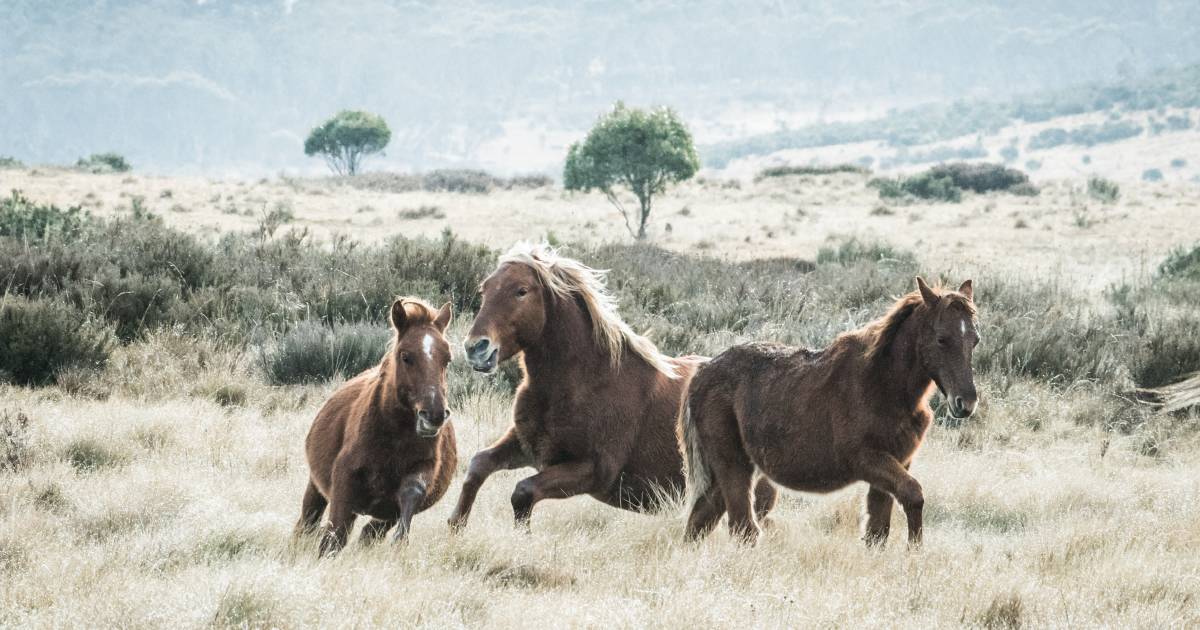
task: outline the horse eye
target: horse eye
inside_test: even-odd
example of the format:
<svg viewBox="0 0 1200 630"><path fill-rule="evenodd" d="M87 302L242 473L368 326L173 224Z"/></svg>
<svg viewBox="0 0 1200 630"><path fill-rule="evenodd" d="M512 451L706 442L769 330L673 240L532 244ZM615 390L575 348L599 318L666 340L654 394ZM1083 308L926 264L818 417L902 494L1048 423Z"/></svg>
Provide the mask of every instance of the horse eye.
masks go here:
<svg viewBox="0 0 1200 630"><path fill-rule="evenodd" d="M529 290L525 287L520 287L517 292L518 297L523 297L527 295Z"/></svg>
<svg viewBox="0 0 1200 630"><path fill-rule="evenodd" d="M402 361L407 365L412 365L413 362L410 354L406 352L402 352L401 357Z"/></svg>
<svg viewBox="0 0 1200 630"><path fill-rule="evenodd" d="M936 342L940 345L947 345L949 342L949 338L947 337L939 337Z"/></svg>

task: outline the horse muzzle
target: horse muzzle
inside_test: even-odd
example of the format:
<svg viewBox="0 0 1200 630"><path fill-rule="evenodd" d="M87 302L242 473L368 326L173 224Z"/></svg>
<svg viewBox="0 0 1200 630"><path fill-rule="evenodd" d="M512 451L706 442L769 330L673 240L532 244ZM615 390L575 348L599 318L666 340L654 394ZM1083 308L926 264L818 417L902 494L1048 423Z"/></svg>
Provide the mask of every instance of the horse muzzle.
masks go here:
<svg viewBox="0 0 1200 630"><path fill-rule="evenodd" d="M418 409L417 414L416 433L419 437L426 438L432 438L437 436L451 414L447 408L438 414L434 414L425 409Z"/></svg>
<svg viewBox="0 0 1200 630"><path fill-rule="evenodd" d="M472 369L478 372L491 373L495 371L498 365L499 347L493 344L489 338L485 337L474 339L468 339L464 344L465 356Z"/></svg>
<svg viewBox="0 0 1200 630"><path fill-rule="evenodd" d="M951 416L957 419L965 419L972 416L977 406L977 399L973 398L968 399L961 396L955 396L948 399L948 405Z"/></svg>

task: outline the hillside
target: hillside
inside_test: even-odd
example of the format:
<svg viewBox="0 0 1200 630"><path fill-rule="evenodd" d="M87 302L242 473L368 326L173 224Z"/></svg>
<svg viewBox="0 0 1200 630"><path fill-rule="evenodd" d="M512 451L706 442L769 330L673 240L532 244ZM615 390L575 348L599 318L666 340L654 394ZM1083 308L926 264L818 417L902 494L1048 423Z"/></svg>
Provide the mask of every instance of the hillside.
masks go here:
<svg viewBox="0 0 1200 630"><path fill-rule="evenodd" d="M705 145L816 123L851 123L924 104L974 100L990 102L1091 82L1132 81L1162 67L1175 68L1200 61L1200 7L1190 2L1158 2L1152 8L1113 0L1084 3L1057 0L1022 9L996 0L952 7L929 0L855 0L824 8L762 0L732 3L655 2L584 3L524 2L425 4L372 0L347 4L330 0L145 2L15 0L0 14L0 85L0 153L31 163L64 163L96 151L116 150L151 172L219 174L272 174L282 170L317 173L324 167L299 151L303 136L315 124L341 107L367 108L382 114L395 130L392 146L375 167L399 170L473 164L504 172L557 169L566 145L618 98L637 105L670 105L680 110ZM722 149L708 157L721 163L738 152ZM952 134L978 133L976 124Z"/></svg>

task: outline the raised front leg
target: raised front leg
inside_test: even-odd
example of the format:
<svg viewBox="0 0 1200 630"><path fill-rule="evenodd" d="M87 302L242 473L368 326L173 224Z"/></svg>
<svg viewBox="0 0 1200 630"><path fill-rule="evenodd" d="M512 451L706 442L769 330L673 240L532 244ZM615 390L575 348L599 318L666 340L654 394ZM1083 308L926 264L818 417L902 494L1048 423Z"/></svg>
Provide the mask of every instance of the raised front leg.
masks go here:
<svg viewBox="0 0 1200 630"><path fill-rule="evenodd" d="M477 453L472 459L461 489L457 504L449 519L450 528L456 531L465 526L479 490L486 479L496 471L526 467L532 463L524 452L518 439L514 427L510 427L508 431L493 445Z"/></svg>
<svg viewBox="0 0 1200 630"><path fill-rule="evenodd" d="M924 498L921 486L908 472L904 466L890 454L880 451L871 450L863 452L858 458L857 472L862 479L871 485L873 491L877 489L893 496L902 506L907 517L909 546L920 546L922 539L922 515Z"/></svg>
<svg viewBox="0 0 1200 630"><path fill-rule="evenodd" d="M425 500L427 492L427 482L430 474L426 471L422 471L404 478L397 492L397 502L399 506L399 513L398 525L393 536L393 542L405 542L410 531L412 518Z"/></svg>
<svg viewBox="0 0 1200 630"><path fill-rule="evenodd" d="M558 464L548 467L540 472L519 482L514 490L511 498L516 525L528 527L533 507L538 502L545 499L559 499L593 492L596 488L607 487L609 480L597 478L595 463L588 461L578 461Z"/></svg>
<svg viewBox="0 0 1200 630"><path fill-rule="evenodd" d="M349 474L340 473L335 466L332 491L329 500L329 521L326 526L320 542L319 551L319 556L324 557L337 553L345 546L348 534L357 516L352 511L349 503L353 490Z"/></svg>

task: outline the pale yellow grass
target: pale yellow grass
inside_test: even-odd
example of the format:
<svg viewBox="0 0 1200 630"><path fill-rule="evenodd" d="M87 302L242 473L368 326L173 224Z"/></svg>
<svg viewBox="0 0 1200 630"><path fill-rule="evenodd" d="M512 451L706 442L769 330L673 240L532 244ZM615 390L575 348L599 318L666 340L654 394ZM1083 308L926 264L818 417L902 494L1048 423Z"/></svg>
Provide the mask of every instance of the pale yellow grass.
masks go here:
<svg viewBox="0 0 1200 630"><path fill-rule="evenodd" d="M202 627L206 626L297 627L715 627L870 626L874 627L1027 626L1183 627L1200 623L1200 502L1200 467L1189 444L1156 459L1140 455L1134 438L1112 438L1066 419L1085 392L1031 391L1026 399L993 405L962 429L936 428L913 469L927 490L927 543L920 552L905 549L900 513L894 516L892 543L883 552L867 551L858 540L861 486L826 498L788 496L777 509L767 536L753 549L734 544L722 530L700 544L684 544L679 510L648 516L620 512L585 498L546 502L537 508L530 535L513 529L508 496L521 472L498 474L486 485L467 531L452 537L445 524L459 480L444 501L417 518L409 546L351 547L337 559L318 561L313 541L292 542L291 533L306 475L302 439L326 387L271 390L259 386L244 407L227 408L196 397L143 402L119 397L103 402L65 396L56 391L3 390L6 408L23 410L32 417L30 463L20 471L0 473L0 627ZM462 453L469 455L501 432L509 400L489 395L462 402L456 421ZM269 411L280 394L311 401L292 411ZM80 443L110 457L79 456Z"/></svg>

